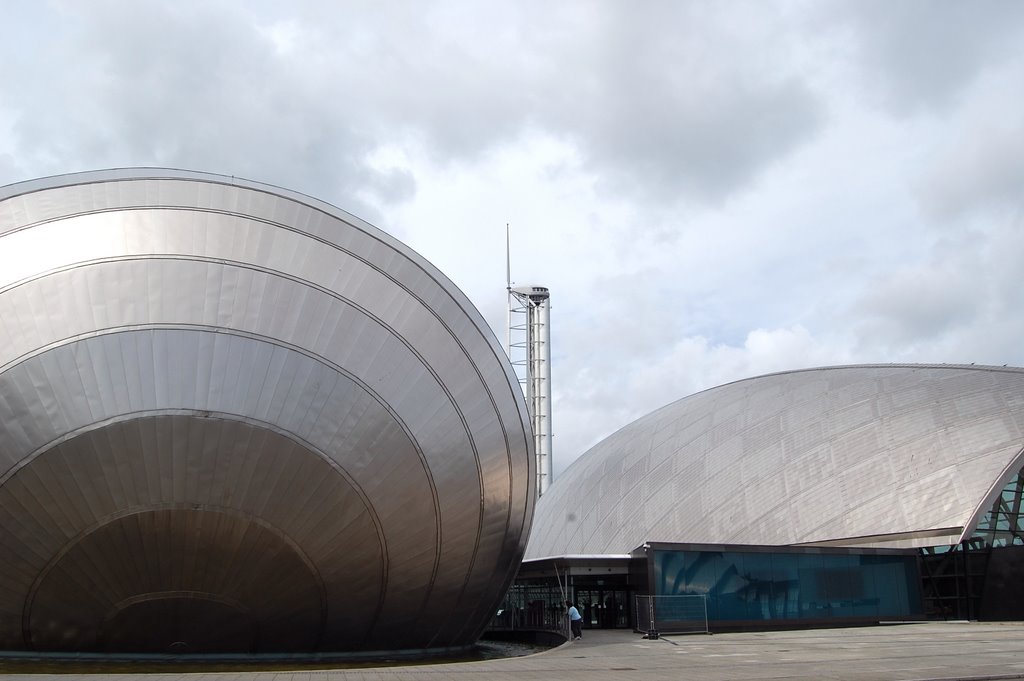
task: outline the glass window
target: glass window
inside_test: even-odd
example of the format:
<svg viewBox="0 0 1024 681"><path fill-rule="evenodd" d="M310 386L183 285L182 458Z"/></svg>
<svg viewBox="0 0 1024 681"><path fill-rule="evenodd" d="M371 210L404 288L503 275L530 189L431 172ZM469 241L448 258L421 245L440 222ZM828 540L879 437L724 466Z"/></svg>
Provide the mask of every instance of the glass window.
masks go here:
<svg viewBox="0 0 1024 681"><path fill-rule="evenodd" d="M909 616L921 612L916 556L840 553L705 551L658 551L653 554L655 577L655 593L659 595L702 595L706 597L708 619L714 621L764 621L784 619L872 618Z"/></svg>
<svg viewBox="0 0 1024 681"><path fill-rule="evenodd" d="M799 561L797 555L780 553L772 555L773 579L773 619L791 619L800 617Z"/></svg>

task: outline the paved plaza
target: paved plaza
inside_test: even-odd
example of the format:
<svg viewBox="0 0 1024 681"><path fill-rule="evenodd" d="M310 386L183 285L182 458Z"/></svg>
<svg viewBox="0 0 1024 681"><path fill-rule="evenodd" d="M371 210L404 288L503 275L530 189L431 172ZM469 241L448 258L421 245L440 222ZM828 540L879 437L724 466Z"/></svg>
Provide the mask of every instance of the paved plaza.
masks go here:
<svg viewBox="0 0 1024 681"><path fill-rule="evenodd" d="M585 631L584 639L532 656L466 663L340 670L191 674L128 674L103 677L127 680L162 681L187 678L191 681L382 681L598 681L628 679L660 680L664 679L808 681L831 679L855 681L910 681L968 679L1024 679L1024 622L1007 623L924 623L849 629L673 636L650 641L633 632L618 630ZM48 679L100 678L92 675L13 675L5 678Z"/></svg>

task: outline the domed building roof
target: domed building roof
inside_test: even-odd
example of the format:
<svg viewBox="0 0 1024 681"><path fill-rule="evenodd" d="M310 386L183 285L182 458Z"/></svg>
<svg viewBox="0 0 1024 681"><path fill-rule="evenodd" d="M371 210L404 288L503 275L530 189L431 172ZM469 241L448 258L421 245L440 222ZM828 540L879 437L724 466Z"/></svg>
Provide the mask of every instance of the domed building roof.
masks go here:
<svg viewBox="0 0 1024 681"><path fill-rule="evenodd" d="M479 636L519 565L533 513L535 474L528 416L516 376L480 313L444 275L405 245L355 217L307 196L230 177L160 169L135 169L51 177L0 189L0 649L168 652L293 652L466 646Z"/></svg>
<svg viewBox="0 0 1024 681"><path fill-rule="evenodd" d="M627 425L585 453L561 475L539 502L526 559L578 554L624 554L647 542L736 544L907 547L956 543L978 523L1005 481L1017 473L1024 461L1024 368L935 365L865 365L793 371L734 382L681 399Z"/></svg>

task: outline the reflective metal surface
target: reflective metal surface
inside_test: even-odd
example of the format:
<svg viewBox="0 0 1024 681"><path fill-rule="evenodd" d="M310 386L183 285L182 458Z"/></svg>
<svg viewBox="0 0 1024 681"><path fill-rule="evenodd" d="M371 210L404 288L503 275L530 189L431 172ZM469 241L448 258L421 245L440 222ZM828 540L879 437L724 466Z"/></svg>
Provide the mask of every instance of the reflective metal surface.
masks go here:
<svg viewBox="0 0 1024 681"><path fill-rule="evenodd" d="M823 368L765 376L721 386L674 402L622 428L580 457L539 500L527 559L573 554L627 553L647 541L778 545L791 544L906 547L956 543L973 530L1006 480L1014 476L1024 462L1024 368L900 365Z"/></svg>
<svg viewBox="0 0 1024 681"><path fill-rule="evenodd" d="M340 210L305 196L233 178L161 169L133 169L50 178L0 189L0 650L34 650L295 652L464 646L479 636L519 565L533 513L535 474L529 420L516 378L486 323L461 292L436 269L398 241Z"/></svg>

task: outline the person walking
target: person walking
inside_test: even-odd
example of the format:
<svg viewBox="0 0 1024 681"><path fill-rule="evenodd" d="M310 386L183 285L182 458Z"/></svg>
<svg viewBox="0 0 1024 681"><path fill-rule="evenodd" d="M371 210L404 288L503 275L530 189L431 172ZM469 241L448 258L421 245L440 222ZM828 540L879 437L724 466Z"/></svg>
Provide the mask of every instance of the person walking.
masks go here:
<svg viewBox="0 0 1024 681"><path fill-rule="evenodd" d="M570 622L571 631L573 640L580 640L582 636L582 617L577 609L571 601L567 600L565 603L568 608L568 615Z"/></svg>

